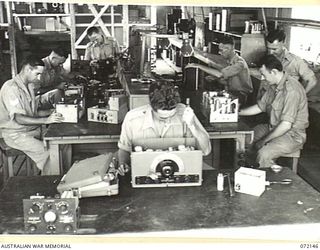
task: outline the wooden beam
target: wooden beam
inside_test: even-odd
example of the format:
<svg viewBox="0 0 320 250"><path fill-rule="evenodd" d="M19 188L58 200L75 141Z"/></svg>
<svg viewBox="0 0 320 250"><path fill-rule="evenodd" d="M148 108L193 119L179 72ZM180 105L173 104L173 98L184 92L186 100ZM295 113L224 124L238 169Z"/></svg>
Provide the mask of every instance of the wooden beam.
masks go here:
<svg viewBox="0 0 320 250"><path fill-rule="evenodd" d="M103 12L103 13L101 13L102 9L101 9L100 13L98 13L96 9L92 4L88 4L89 8L94 15L94 16L98 16L99 15L99 18L97 20L98 23L105 36L111 36L111 35L107 28L106 28L104 23L101 18L102 14L104 14L104 13L107 9L110 6L108 5L104 6L107 7Z"/></svg>
<svg viewBox="0 0 320 250"><path fill-rule="evenodd" d="M12 12L12 2L7 2L9 1L5 2L6 6L7 16L8 22L9 28L8 26L9 36L10 55L11 67L12 78L13 76L14 78L17 74L17 62L16 53L15 36L15 32L13 19Z"/></svg>
<svg viewBox="0 0 320 250"><path fill-rule="evenodd" d="M71 25L70 29L71 47L71 58L74 59L78 59L78 56L75 45L76 41L76 32L75 17L75 13L74 4L70 3L70 19Z"/></svg>
<svg viewBox="0 0 320 250"><path fill-rule="evenodd" d="M3 3L4 2L0 1L0 23L4 23L4 14L3 7Z"/></svg>
<svg viewBox="0 0 320 250"><path fill-rule="evenodd" d="M80 36L76 42L75 44L76 48L82 41L86 36L86 33L89 28L90 27L92 26L100 20L101 21L100 19L103 14L107 9L109 6L110 5L105 5L101 10L99 14L96 15L94 19L90 24L84 31Z"/></svg>
<svg viewBox="0 0 320 250"><path fill-rule="evenodd" d="M123 27L123 42L124 47L129 47L129 19L128 21L129 14L128 5L123 5L122 12L123 10L123 17L122 21Z"/></svg>
<svg viewBox="0 0 320 250"><path fill-rule="evenodd" d="M114 24L115 23L114 20L114 6L111 6L111 34L114 38L115 37L115 33Z"/></svg>
<svg viewBox="0 0 320 250"><path fill-rule="evenodd" d="M289 25L296 26L302 26L306 27L315 28L319 29L320 27L320 21L313 20L309 19L303 19L285 18L267 17L267 19L273 21L277 21L280 23L285 23Z"/></svg>

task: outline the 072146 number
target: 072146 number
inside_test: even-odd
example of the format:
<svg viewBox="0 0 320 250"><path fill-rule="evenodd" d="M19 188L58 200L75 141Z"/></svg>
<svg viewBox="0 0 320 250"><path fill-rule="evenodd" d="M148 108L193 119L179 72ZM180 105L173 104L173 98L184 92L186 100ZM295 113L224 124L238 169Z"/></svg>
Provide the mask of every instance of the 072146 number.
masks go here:
<svg viewBox="0 0 320 250"><path fill-rule="evenodd" d="M307 244L300 244L300 248L303 249L318 249L318 244L313 244L309 243Z"/></svg>

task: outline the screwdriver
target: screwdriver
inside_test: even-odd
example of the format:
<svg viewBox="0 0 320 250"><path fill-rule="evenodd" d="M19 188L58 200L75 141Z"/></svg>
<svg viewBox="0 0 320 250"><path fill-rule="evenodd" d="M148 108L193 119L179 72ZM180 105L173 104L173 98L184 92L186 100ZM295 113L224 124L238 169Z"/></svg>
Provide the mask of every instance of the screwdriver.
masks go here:
<svg viewBox="0 0 320 250"><path fill-rule="evenodd" d="M292 180L290 179L284 179L280 181L266 181L266 185L275 184L289 185L292 184Z"/></svg>

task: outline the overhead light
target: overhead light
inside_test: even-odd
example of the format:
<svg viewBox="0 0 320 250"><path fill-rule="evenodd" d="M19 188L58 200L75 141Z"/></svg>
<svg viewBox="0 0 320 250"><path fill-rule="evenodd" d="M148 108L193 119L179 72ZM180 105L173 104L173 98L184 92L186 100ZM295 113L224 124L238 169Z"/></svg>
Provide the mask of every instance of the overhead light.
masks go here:
<svg viewBox="0 0 320 250"><path fill-rule="evenodd" d="M191 57L193 55L194 51L194 50L191 44L190 45L190 40L188 39L183 39L183 41L181 49L181 53L183 57Z"/></svg>

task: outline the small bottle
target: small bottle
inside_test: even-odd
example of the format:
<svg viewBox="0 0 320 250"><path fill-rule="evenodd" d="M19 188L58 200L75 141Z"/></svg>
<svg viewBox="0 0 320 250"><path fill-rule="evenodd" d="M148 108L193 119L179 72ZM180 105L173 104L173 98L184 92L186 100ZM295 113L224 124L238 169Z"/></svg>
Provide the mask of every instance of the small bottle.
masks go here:
<svg viewBox="0 0 320 250"><path fill-rule="evenodd" d="M223 191L224 189L224 177L222 173L219 173L217 177L217 190L219 191Z"/></svg>

